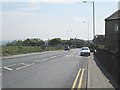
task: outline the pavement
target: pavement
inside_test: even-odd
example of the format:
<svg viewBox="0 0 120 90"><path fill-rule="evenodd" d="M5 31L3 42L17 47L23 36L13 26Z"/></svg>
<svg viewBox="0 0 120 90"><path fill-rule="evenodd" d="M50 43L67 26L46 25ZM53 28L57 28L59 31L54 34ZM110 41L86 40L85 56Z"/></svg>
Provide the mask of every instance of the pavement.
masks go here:
<svg viewBox="0 0 120 90"><path fill-rule="evenodd" d="M101 67L98 67L97 62L99 62L97 58L94 58L93 53L89 59L88 64L89 62L88 67L88 78L89 76L88 81L88 88L99 88L104 89L104 88L108 89L106 88L113 90L115 90L114 87L109 79L109 77L108 79L105 75L105 73L109 73L103 68L102 68L104 72L102 72L100 68L102 67L102 65L100 65L102 63L99 63L99 65Z"/></svg>

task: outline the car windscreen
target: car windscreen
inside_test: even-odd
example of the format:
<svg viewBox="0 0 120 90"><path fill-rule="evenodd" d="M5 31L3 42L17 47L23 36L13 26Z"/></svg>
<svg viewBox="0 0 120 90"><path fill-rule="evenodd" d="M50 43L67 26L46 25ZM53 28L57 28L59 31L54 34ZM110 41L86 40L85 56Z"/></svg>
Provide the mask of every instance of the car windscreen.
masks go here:
<svg viewBox="0 0 120 90"><path fill-rule="evenodd" d="M80 50L88 50L88 48L83 48Z"/></svg>

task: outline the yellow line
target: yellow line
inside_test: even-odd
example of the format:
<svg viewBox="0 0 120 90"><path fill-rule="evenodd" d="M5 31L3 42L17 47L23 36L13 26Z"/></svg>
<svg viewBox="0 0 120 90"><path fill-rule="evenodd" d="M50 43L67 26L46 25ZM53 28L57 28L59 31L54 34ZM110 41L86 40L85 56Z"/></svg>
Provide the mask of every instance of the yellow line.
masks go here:
<svg viewBox="0 0 120 90"><path fill-rule="evenodd" d="M71 90L74 90L75 87L79 76L81 71L81 67L78 72L74 82L72 86Z"/></svg>
<svg viewBox="0 0 120 90"><path fill-rule="evenodd" d="M82 83L84 71L84 70L83 68L81 75L78 86L78 90L80 90Z"/></svg>

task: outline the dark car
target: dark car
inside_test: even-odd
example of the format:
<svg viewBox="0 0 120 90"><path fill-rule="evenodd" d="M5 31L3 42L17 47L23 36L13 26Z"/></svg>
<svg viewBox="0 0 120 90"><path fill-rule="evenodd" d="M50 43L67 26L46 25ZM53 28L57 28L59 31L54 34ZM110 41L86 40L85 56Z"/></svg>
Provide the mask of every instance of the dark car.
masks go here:
<svg viewBox="0 0 120 90"><path fill-rule="evenodd" d="M64 48L65 52L66 50L70 50L70 47L69 46L65 46Z"/></svg>

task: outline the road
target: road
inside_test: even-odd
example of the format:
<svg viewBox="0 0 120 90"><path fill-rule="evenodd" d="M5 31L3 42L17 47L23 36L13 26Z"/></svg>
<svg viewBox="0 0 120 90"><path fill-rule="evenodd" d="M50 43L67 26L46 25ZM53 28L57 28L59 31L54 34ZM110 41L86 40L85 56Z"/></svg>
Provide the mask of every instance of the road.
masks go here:
<svg viewBox="0 0 120 90"><path fill-rule="evenodd" d="M86 88L87 84L87 65L89 57L85 57L79 56L79 49L72 49L69 51L49 51L41 53L28 55L19 57L9 58L3 59L2 64L3 64L2 71L2 87L5 88Z"/></svg>

